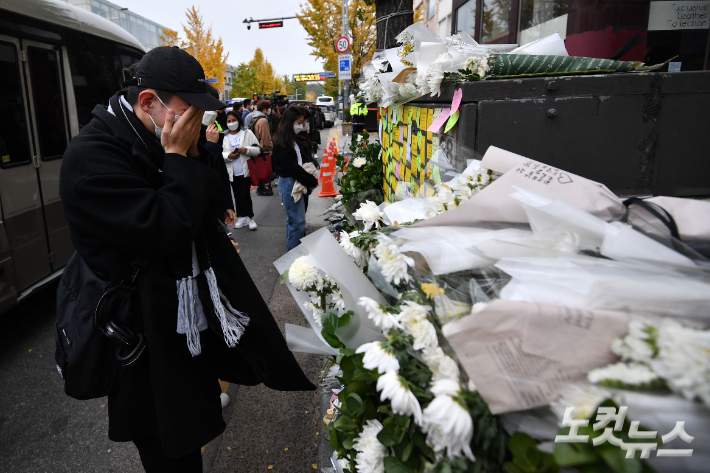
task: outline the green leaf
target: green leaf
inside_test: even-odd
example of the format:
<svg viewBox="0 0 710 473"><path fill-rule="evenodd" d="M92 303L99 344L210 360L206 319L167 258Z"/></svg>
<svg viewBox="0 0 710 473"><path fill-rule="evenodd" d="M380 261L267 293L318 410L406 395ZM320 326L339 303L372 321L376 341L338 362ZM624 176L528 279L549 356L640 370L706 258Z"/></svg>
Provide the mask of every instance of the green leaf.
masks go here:
<svg viewBox="0 0 710 473"><path fill-rule="evenodd" d="M341 348L340 351L341 354L348 357L356 355L356 354L355 350L347 348Z"/></svg>
<svg viewBox="0 0 710 473"><path fill-rule="evenodd" d="M402 461L395 457L391 456L386 456L384 460L385 473L415 473L415 470L405 465Z"/></svg>
<svg viewBox="0 0 710 473"><path fill-rule="evenodd" d="M285 270L280 277L280 284L284 284L288 278L289 270Z"/></svg>
<svg viewBox="0 0 710 473"><path fill-rule="evenodd" d="M387 447L391 447L395 445L395 424L388 424L390 425L385 425L383 429L378 433L377 437L381 444Z"/></svg>
<svg viewBox="0 0 710 473"><path fill-rule="evenodd" d="M363 402L362 398L358 394L353 392L348 395L346 399L346 403L349 411L354 413L362 406Z"/></svg>
<svg viewBox="0 0 710 473"><path fill-rule="evenodd" d="M355 436L348 436L342 441L342 445L345 449L349 450L353 448L354 446L354 442L357 437Z"/></svg>
<svg viewBox="0 0 710 473"><path fill-rule="evenodd" d="M641 473L643 468L642 463L639 459L625 459L625 451L617 447L610 444L604 444L603 446L599 446L597 449L605 464L615 473Z"/></svg>
<svg viewBox="0 0 710 473"><path fill-rule="evenodd" d="M332 347L335 348L341 348L343 345L340 341L335 335L328 332L324 328L321 333L326 342Z"/></svg>
<svg viewBox="0 0 710 473"><path fill-rule="evenodd" d="M597 462L599 458L592 446L588 444L580 443L565 443L559 442L554 444L554 457L557 464L564 467L574 467L587 464L591 464Z"/></svg>
<svg viewBox="0 0 710 473"><path fill-rule="evenodd" d="M412 442L408 442L404 449L402 453L402 461L405 462L409 459L412 453L414 445Z"/></svg>
<svg viewBox="0 0 710 473"><path fill-rule="evenodd" d="M512 462L506 462L505 465L505 469L506 469L508 473L526 473L525 470L524 470L517 466ZM451 471L450 468L449 471Z"/></svg>

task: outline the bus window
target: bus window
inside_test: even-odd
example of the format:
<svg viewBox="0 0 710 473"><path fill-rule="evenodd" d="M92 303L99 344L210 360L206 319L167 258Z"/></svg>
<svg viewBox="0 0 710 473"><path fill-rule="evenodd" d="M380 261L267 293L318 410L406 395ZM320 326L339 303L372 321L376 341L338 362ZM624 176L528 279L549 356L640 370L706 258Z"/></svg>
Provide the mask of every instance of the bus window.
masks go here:
<svg viewBox="0 0 710 473"><path fill-rule="evenodd" d="M0 167L4 168L23 163L29 163L31 159L29 136L22 92L17 49L14 44L0 41L0 68L3 72L0 76Z"/></svg>
<svg viewBox="0 0 710 473"><path fill-rule="evenodd" d="M57 54L54 50L34 47L27 47L28 61L31 77L33 101L39 144L40 155L43 160L56 159L61 158L67 146L67 134Z"/></svg>

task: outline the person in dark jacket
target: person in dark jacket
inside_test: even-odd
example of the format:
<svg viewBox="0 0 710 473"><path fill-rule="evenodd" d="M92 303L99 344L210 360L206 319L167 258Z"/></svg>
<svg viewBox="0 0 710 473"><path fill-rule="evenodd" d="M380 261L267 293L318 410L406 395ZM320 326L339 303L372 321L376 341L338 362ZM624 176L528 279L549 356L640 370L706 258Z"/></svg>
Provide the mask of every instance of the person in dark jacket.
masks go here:
<svg viewBox="0 0 710 473"><path fill-rule="evenodd" d="M133 314L130 329L145 334L146 348L108 398L109 439L135 442L146 472L202 473L201 447L224 431L218 379L243 385L264 384L273 389L292 391L315 389L294 358L268 308L221 225L226 196L220 178L210 165L213 157L198 141L203 112L224 106L206 93L204 71L197 61L179 48L158 47L145 54L127 88L111 97L108 109L96 105L91 122L72 140L65 153L60 174L60 196L74 246L89 268L115 283L131 275L131 263L139 259L148 264L137 280L141 312Z"/></svg>
<svg viewBox="0 0 710 473"><path fill-rule="evenodd" d="M303 132L305 128L303 124L306 110L297 106L292 106L285 109L280 121L279 127L273 141L272 164L273 171L279 176L278 187L281 198L287 214L287 251L299 245L301 240L305 233L305 203L303 198L296 203L291 195L293 187L297 181L306 187L312 189L318 187L318 180L313 176L303 169L302 165L308 162L316 164L311 151L298 138L299 133Z"/></svg>

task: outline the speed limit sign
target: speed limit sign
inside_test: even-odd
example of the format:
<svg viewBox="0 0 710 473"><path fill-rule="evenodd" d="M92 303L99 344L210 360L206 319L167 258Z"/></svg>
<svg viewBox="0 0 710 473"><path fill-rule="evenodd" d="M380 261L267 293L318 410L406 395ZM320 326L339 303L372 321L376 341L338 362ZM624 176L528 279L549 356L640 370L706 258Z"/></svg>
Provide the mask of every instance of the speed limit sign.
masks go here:
<svg viewBox="0 0 710 473"><path fill-rule="evenodd" d="M336 51L341 54L345 53L349 50L350 46L350 42L348 38L344 36L340 36L342 37L339 37L336 43Z"/></svg>

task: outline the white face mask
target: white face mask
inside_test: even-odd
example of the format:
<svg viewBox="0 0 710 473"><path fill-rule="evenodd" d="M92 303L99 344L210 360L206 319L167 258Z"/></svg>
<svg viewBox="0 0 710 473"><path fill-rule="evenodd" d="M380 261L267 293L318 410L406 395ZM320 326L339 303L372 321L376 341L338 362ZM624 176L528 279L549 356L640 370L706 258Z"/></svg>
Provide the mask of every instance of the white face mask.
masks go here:
<svg viewBox="0 0 710 473"><path fill-rule="evenodd" d="M305 129L304 125L300 124L302 125L294 125L293 128L294 132L297 134L301 133Z"/></svg>
<svg viewBox="0 0 710 473"><path fill-rule="evenodd" d="M228 123L227 126L231 131L233 131L237 130L239 126L239 122L230 122L232 123Z"/></svg>
<svg viewBox="0 0 710 473"><path fill-rule="evenodd" d="M152 117L153 116L149 114L149 116L154 125L155 129L155 134L159 141L161 139L162 129L162 127L159 127L155 122ZM158 94L154 94L155 96L167 111L168 108L157 95ZM180 115L175 114L174 118L174 122L173 124L177 123L178 119L182 116Z"/></svg>
<svg viewBox="0 0 710 473"><path fill-rule="evenodd" d="M310 131L310 126L309 122L305 122L304 125L305 132L306 131Z"/></svg>
<svg viewBox="0 0 710 473"><path fill-rule="evenodd" d="M215 111L206 111L203 116L203 120L202 121L203 125L208 126L213 123L214 123L216 118L217 118L217 112Z"/></svg>
<svg viewBox="0 0 710 473"><path fill-rule="evenodd" d="M267 116L271 114L271 109L268 109L266 112L266 114Z"/></svg>

